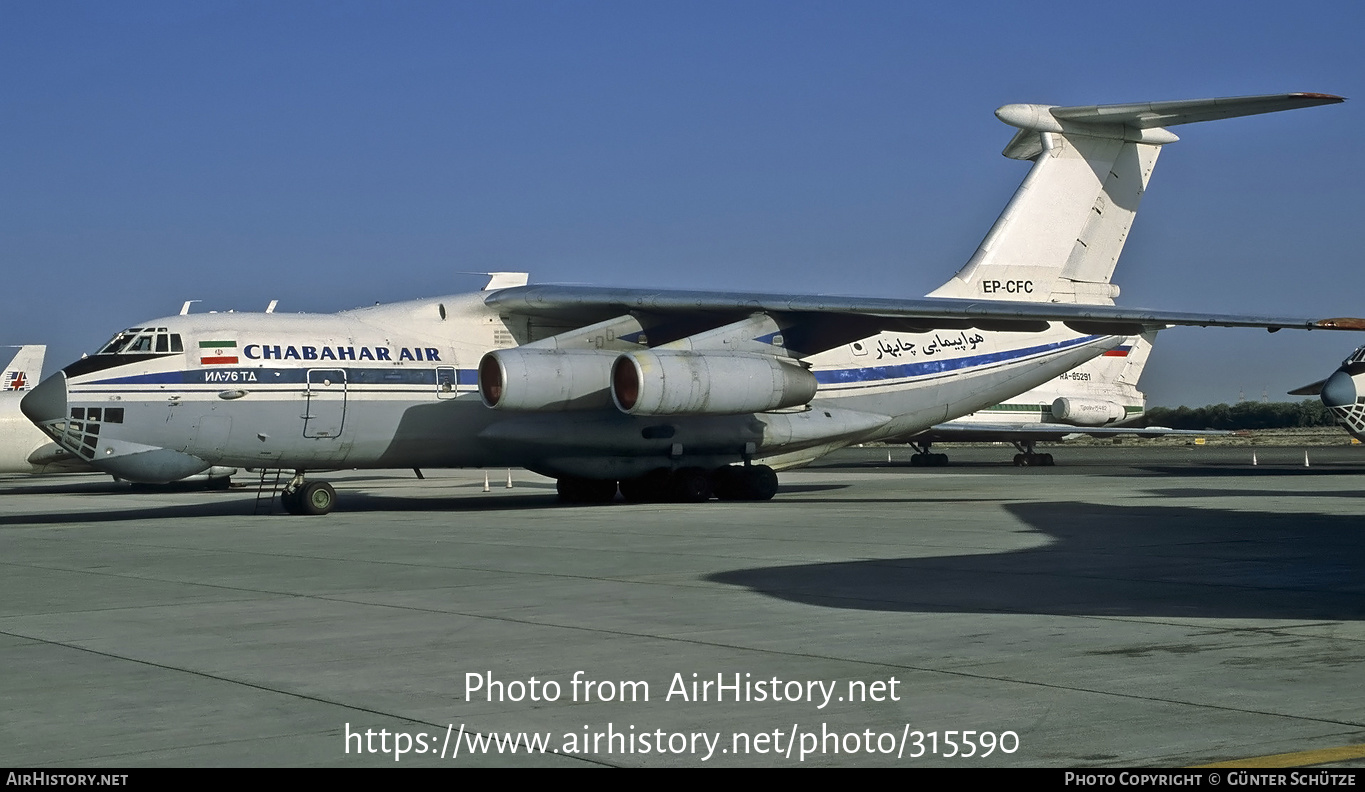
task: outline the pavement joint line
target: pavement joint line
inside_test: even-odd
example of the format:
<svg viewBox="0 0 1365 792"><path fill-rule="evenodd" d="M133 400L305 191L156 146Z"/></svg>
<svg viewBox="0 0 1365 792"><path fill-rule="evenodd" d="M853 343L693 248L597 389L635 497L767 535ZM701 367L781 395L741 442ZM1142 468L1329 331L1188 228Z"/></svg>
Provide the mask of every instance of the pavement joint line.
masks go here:
<svg viewBox="0 0 1365 792"><path fill-rule="evenodd" d="M163 549L283 557L329 559L334 557L281 553L263 553L238 548L189 546L151 542L131 542L100 538L82 540L91 543L143 549ZM734 543L761 539L766 544L772 542L785 542L807 544L812 540L807 536L797 538L760 536L756 534L737 537L734 533L710 535L698 533L654 534L655 537L685 540L707 539ZM448 541L483 547L502 547L519 548L525 545L507 541L502 542L487 540L452 539ZM729 554L687 552L668 550L666 554L687 557L712 557L731 558ZM423 543L431 543L431 537L409 538L402 536L386 536L385 541ZM594 552L601 548L579 545L561 545L557 546L537 545L548 548ZM890 542L858 541L853 543L878 547L900 547L904 544ZM590 536L632 536L630 531L593 531ZM645 555L658 555L665 551L626 549L622 551ZM65 538L37 536L32 539L57 543L69 541ZM849 542L830 540L829 545L837 547L847 547ZM388 561L382 563L401 564L406 562ZM758 560L767 560L762 557L754 557ZM774 529L784 527L773 525Z"/></svg>
<svg viewBox="0 0 1365 792"><path fill-rule="evenodd" d="M201 678L312 702L429 727L439 730L446 728L449 724L439 724L411 717L332 700L318 696L283 689L184 667L176 666L81 646L76 644L0 630L0 635L31 640L41 644L79 651L110 659L133 663L163 670L182 673ZM611 764L572 754L555 754L596 764L615 766ZM465 733L484 734L483 732L466 729Z"/></svg>
<svg viewBox="0 0 1365 792"><path fill-rule="evenodd" d="M1271 768L1284 768L1303 767L1347 761L1354 759L1365 758L1365 744L1352 744L1331 748L1259 756L1195 766L1200 769Z"/></svg>
<svg viewBox="0 0 1365 792"><path fill-rule="evenodd" d="M331 733L331 729L323 731L315 730L309 730L236 739L230 739L184 744L175 747L179 748L201 748L217 746L225 746L303 736L323 736ZM76 761L87 762L97 762L114 759L140 756L161 751L166 749L150 749L120 752L86 757L79 757ZM33 767L48 767L65 768L70 766L64 763L69 760L60 760L51 764L33 763Z"/></svg>

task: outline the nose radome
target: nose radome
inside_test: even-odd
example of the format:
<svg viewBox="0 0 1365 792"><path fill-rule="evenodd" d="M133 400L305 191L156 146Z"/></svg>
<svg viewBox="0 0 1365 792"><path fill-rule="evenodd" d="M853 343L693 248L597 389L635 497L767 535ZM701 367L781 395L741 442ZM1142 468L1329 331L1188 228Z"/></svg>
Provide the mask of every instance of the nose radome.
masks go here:
<svg viewBox="0 0 1365 792"><path fill-rule="evenodd" d="M1320 396L1324 405L1328 407L1340 407L1356 404L1357 390L1353 377L1344 370L1338 370L1325 381Z"/></svg>
<svg viewBox="0 0 1365 792"><path fill-rule="evenodd" d="M66 419L67 413L67 395L66 378L64 372L58 372L40 383L21 400L20 409L30 420L37 424Z"/></svg>

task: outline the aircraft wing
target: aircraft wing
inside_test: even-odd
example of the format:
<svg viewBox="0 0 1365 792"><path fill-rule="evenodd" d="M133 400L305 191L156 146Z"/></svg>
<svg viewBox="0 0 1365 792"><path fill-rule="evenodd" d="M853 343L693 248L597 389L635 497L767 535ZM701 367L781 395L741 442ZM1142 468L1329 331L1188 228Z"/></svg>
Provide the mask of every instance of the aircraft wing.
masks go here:
<svg viewBox="0 0 1365 792"><path fill-rule="evenodd" d="M1323 319L1173 312L1090 304L976 300L939 298L899 299L889 298L677 290L658 290L562 285L531 285L490 291L484 302L502 311L584 326L628 313L683 318L690 316L709 323L719 319L738 319L756 313L778 314L815 328L826 348L857 339L882 331L921 332L940 329L976 329L1021 332L1042 332L1049 322L1061 322L1079 333L1129 336L1173 326L1262 327L1273 332L1283 328L1309 329L1365 330L1365 319L1351 317Z"/></svg>
<svg viewBox="0 0 1365 792"><path fill-rule="evenodd" d="M1130 436L1145 437L1180 436L1222 436L1235 434L1225 430L1179 430L1162 427L1129 427L1121 426L1099 427L1082 427L1065 424L1050 423L1016 424L1003 423L995 424L946 422L904 440L908 442L1027 442L1054 441L1077 435L1086 435L1096 437Z"/></svg>

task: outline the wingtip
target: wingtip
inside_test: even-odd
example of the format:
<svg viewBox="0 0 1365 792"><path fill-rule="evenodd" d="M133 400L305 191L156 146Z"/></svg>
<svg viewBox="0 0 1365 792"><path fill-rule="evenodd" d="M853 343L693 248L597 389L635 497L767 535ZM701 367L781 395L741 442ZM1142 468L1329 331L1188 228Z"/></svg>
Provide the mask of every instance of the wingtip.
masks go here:
<svg viewBox="0 0 1365 792"><path fill-rule="evenodd" d="M1346 101L1345 97L1331 94L1314 92L1298 92L1290 95L1296 97L1321 100L1326 103L1338 103Z"/></svg>
<svg viewBox="0 0 1365 792"><path fill-rule="evenodd" d="M1349 330L1365 330L1365 319L1353 317L1338 317L1319 320L1313 323L1314 327L1326 329Z"/></svg>

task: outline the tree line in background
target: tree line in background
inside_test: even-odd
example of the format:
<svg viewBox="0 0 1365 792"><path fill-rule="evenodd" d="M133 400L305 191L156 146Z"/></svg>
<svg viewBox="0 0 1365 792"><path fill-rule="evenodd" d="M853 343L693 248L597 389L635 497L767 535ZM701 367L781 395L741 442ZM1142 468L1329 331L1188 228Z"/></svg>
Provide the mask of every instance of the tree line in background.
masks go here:
<svg viewBox="0 0 1365 792"><path fill-rule="evenodd" d="M1207 429L1230 430L1334 426L1338 424L1336 419L1317 397L1297 402L1267 402L1245 401L1231 405L1219 404L1196 408L1182 406L1175 408L1153 407L1145 412L1145 425L1194 430Z"/></svg>

